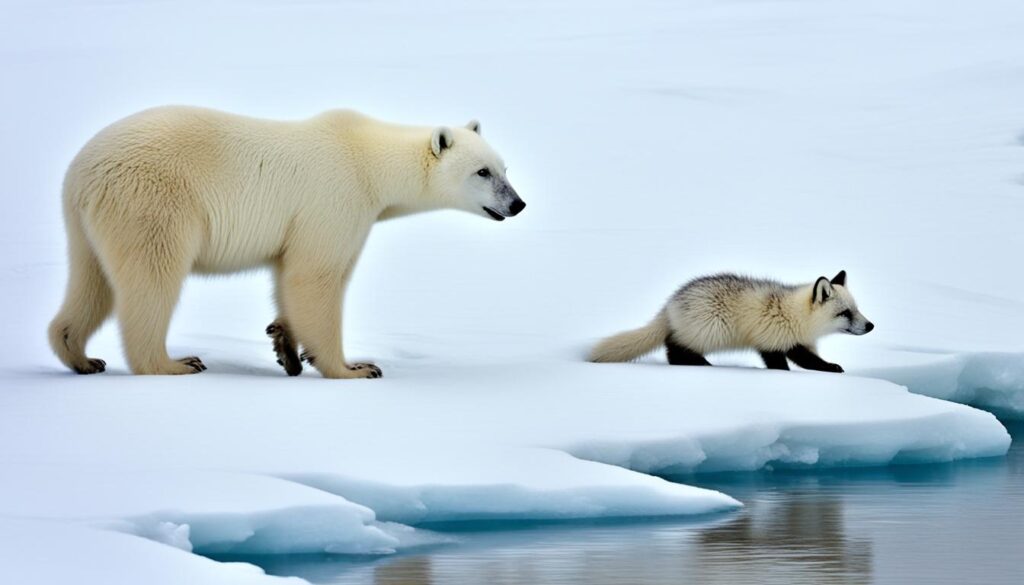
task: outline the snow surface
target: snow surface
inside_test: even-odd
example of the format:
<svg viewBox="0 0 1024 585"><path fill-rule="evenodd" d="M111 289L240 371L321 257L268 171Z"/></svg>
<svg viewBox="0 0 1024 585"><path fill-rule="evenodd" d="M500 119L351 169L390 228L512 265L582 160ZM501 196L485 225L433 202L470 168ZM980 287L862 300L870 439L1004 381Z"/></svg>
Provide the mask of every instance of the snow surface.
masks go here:
<svg viewBox="0 0 1024 585"><path fill-rule="evenodd" d="M728 495L671 483L649 475L777 466L878 465L1000 455L1010 439L991 414L919 394L976 405L1007 417L1023 417L1024 273L1015 270L1024 203L1024 7L1017 0L766 2L514 3L95 3L14 0L0 22L0 57L9 91L0 92L4 227L0 232L0 297L7 334L0 347L0 582L267 582L254 567L215 563L191 553L382 552L436 542L443 537L414 526L435 521L694 514L735 507ZM62 370L46 346L44 328L60 303L66 271L59 193L63 170L78 148L104 124L140 109L164 103L199 104L258 116L296 118L341 105L399 121L461 123L473 117L510 165L510 178L529 206L521 216L501 224L444 212L376 226L352 283L346 307L346 345L350 357L374 359L384 370L384 380L324 381L311 372L290 380L277 367L262 328L274 318L266 273L188 282L168 340L175 355L200 354L210 370L188 378L128 377L113 323L103 329L89 348L110 365L101 376L79 377ZM804 282L845 268L862 309L879 328L867 337L830 337L820 351L851 374L667 367L659 355L635 366L582 364L587 345L603 335L647 321L676 285L700 273L725 269ZM714 363L751 365L751 356L713 356Z"/></svg>

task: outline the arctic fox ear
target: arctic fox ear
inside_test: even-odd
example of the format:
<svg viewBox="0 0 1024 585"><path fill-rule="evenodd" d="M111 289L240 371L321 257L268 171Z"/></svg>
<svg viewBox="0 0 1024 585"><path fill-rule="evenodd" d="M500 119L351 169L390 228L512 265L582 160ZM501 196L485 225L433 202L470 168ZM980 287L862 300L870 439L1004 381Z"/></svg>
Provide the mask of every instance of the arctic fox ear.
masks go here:
<svg viewBox="0 0 1024 585"><path fill-rule="evenodd" d="M472 131L477 134L481 134L481 126L478 120L473 119L466 124L466 128Z"/></svg>
<svg viewBox="0 0 1024 585"><path fill-rule="evenodd" d="M812 299L814 303L821 304L827 301L833 294L833 290L832 285L827 277L821 276L816 282L813 289L813 295Z"/></svg>
<svg viewBox="0 0 1024 585"><path fill-rule="evenodd" d="M845 286L846 282L847 275L845 270L842 270L830 281L832 285Z"/></svg>
<svg viewBox="0 0 1024 585"><path fill-rule="evenodd" d="M434 129L431 139L431 146L433 154L437 157L440 157L442 151L448 148L452 145L452 133L450 129L446 127L439 127Z"/></svg>

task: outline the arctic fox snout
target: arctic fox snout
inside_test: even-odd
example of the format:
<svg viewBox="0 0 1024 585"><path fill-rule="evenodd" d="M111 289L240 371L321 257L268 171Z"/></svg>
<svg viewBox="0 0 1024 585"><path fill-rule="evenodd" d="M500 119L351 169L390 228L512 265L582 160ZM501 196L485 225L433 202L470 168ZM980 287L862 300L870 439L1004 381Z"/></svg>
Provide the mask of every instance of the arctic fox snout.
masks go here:
<svg viewBox="0 0 1024 585"><path fill-rule="evenodd" d="M845 332L850 334L859 336L864 335L872 331L875 327L873 323L868 321L861 327L851 327L845 330Z"/></svg>

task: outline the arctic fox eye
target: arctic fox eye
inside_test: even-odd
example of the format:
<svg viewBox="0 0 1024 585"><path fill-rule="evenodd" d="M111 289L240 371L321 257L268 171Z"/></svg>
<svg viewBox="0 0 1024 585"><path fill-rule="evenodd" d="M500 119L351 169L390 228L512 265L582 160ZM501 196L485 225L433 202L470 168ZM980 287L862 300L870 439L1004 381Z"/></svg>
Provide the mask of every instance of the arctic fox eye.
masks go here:
<svg viewBox="0 0 1024 585"><path fill-rule="evenodd" d="M853 315L851 310L848 309L841 312L836 315L837 318L841 317L851 321L853 320Z"/></svg>
<svg viewBox="0 0 1024 585"><path fill-rule="evenodd" d="M483 168L479 170L478 170L476 174L481 177L486 178L490 177L491 176L491 172L487 168Z"/></svg>

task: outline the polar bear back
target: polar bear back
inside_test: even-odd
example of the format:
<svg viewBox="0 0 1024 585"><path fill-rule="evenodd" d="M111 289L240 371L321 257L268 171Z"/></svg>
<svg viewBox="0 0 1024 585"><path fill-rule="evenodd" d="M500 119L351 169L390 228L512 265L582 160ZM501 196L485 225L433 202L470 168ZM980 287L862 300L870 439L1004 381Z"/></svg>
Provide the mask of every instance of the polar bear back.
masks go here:
<svg viewBox="0 0 1024 585"><path fill-rule="evenodd" d="M195 270L202 272L228 272L259 265L281 252L291 231L313 232L359 230L374 220L365 216L373 208L374 176L386 171L366 168L365 153L373 149L394 149L397 156L406 156L414 137L423 145L430 130L387 124L348 110L337 110L303 121L264 120L195 107L170 106L147 110L125 118L104 129L84 147L69 169L65 185L67 203L95 221L191 221L201 240Z"/></svg>

